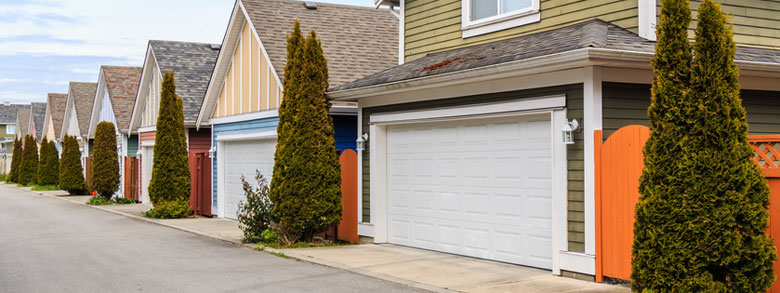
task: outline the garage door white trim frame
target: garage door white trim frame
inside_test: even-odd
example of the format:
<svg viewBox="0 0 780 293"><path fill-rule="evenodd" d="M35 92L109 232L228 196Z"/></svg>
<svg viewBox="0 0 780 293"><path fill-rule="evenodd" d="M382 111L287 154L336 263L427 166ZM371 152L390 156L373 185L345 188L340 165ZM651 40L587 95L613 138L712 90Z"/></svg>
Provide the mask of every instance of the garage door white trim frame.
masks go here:
<svg viewBox="0 0 780 293"><path fill-rule="evenodd" d="M224 218L226 213L225 208L225 156L224 152L225 148L225 142L236 141L254 140L273 139L277 139L277 134L276 130L249 132L230 134L220 134L216 135L217 147L217 216L220 218Z"/></svg>
<svg viewBox="0 0 780 293"><path fill-rule="evenodd" d="M551 132L553 161L552 188L552 223L553 227L552 236L552 270L553 274L560 274L560 264L561 252L566 250L566 233L567 229L566 212L567 165L566 146L560 139L560 131L566 121L565 95L528 100L473 105L469 106L400 113L375 114L370 116L370 136L369 140L370 156L370 208L371 212L370 216L374 231L374 243L388 243L387 168L387 125L427 121L486 118L492 117L544 113L549 113L552 126Z"/></svg>

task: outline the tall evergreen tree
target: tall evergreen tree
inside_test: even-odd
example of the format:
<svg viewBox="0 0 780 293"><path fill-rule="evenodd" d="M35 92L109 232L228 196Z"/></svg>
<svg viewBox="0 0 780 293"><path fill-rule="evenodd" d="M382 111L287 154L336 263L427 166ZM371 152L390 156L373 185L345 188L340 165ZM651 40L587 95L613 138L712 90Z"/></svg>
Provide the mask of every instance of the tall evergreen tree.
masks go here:
<svg viewBox="0 0 780 293"><path fill-rule="evenodd" d="M48 141L46 137L41 141L40 152L40 157L38 167L37 175L39 185L56 185L58 182L59 159L54 141Z"/></svg>
<svg viewBox="0 0 780 293"><path fill-rule="evenodd" d="M101 196L109 200L119 188L120 180L116 131L113 123L107 121L103 121L97 124L93 152L93 157L90 181L94 190Z"/></svg>
<svg viewBox="0 0 780 293"><path fill-rule="evenodd" d="M188 160L188 156L183 118L182 100L176 93L176 89L173 72L166 71L163 79L159 111L156 127L152 176L148 189L150 198L155 206L163 202L188 201L190 194L190 176Z"/></svg>
<svg viewBox="0 0 780 293"><path fill-rule="evenodd" d="M341 211L340 169L335 145L333 123L328 111L329 106L324 94L328 86L328 70L321 46L314 31L303 41L299 25L296 21L293 32L288 36L288 56L285 72L284 96L279 114L278 137L270 197L274 204L274 215L283 225L293 230L291 234L298 236L305 241L311 241L313 237L340 221Z"/></svg>
<svg viewBox="0 0 780 293"><path fill-rule="evenodd" d="M81 162L81 150L80 152L77 139L73 136L66 135L63 140L62 160L60 161L59 174L59 188L67 191L71 194L76 194L85 191L87 188L85 183L84 172Z"/></svg>
<svg viewBox="0 0 780 293"><path fill-rule="evenodd" d="M18 182L19 173L21 173L20 166L21 166L23 150L22 142L21 138L16 138L15 136L13 145L12 158L11 169L8 177L11 182Z"/></svg>
<svg viewBox="0 0 780 293"><path fill-rule="evenodd" d="M37 177L38 153L38 147L35 139L31 135L27 135L25 138L22 156L21 172L19 176L19 183L23 185L29 185L37 183Z"/></svg>

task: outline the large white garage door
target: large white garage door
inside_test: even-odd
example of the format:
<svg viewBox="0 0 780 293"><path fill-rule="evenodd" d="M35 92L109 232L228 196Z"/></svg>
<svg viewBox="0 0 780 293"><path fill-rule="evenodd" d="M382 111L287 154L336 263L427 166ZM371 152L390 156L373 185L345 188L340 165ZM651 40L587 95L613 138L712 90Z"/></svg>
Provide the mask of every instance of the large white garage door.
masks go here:
<svg viewBox="0 0 780 293"><path fill-rule="evenodd" d="M392 243L549 269L552 265L552 146L550 114L539 114L509 117L395 125L387 126L388 240Z"/></svg>
<svg viewBox="0 0 780 293"><path fill-rule="evenodd" d="M245 176L247 181L254 185L256 184L255 178L255 170L259 170L264 176L270 180L272 174L276 141L275 139L260 140L225 142L223 150L225 161L223 165L224 171L224 179L225 213L224 217L234 219L238 218L236 215L239 202L245 201L245 195L242 188L241 175Z"/></svg>

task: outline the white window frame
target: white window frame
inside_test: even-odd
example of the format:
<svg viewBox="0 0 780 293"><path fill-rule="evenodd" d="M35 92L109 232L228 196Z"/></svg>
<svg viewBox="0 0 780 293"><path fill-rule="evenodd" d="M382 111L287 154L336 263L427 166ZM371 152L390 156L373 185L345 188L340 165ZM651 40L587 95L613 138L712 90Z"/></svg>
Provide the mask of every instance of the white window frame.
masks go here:
<svg viewBox="0 0 780 293"><path fill-rule="evenodd" d="M497 15L477 20L471 20L471 0L462 0L462 38L466 38L489 33L540 21L540 0L532 0L531 8L519 10L501 14L499 6Z"/></svg>
<svg viewBox="0 0 780 293"><path fill-rule="evenodd" d="M10 124L6 125L6 134L14 134L15 132L15 124Z"/></svg>

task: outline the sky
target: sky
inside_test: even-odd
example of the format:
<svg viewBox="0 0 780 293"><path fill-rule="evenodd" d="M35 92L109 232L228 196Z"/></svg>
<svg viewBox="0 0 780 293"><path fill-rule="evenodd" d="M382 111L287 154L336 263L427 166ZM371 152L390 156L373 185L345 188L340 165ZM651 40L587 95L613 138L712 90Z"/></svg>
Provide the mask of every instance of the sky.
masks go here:
<svg viewBox="0 0 780 293"><path fill-rule="evenodd" d="M48 93L67 93L69 81L96 82L100 65L142 66L149 39L215 43L221 43L235 0L0 0L0 102L7 101L14 103L45 102ZM316 0L322 2L369 6L373 6L373 0Z"/></svg>

